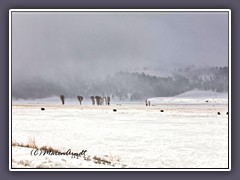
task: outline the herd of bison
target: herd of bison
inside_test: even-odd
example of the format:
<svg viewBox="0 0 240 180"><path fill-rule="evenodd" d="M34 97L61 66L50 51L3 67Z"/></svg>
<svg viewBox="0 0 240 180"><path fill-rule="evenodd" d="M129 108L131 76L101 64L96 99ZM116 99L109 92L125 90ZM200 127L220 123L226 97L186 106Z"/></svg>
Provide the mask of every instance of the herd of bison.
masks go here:
<svg viewBox="0 0 240 180"><path fill-rule="evenodd" d="M90 96L91 102L92 100L92 105L110 105L110 97L93 96L92 96ZM82 96L77 96L78 102L79 100L80 105L82 104L83 98ZM65 102L65 99L64 95L61 95L60 98L62 102L63 106ZM149 100L145 100L146 107L147 106L151 106L151 104ZM216 113L219 115L221 115L221 113L219 112ZM164 112L164 110L160 110L160 112ZM40 109L43 110L45 110L45 108ZM115 111L116 111L116 109L112 110ZM228 115L228 112L225 114ZM206 102L208 102L207 100Z"/></svg>

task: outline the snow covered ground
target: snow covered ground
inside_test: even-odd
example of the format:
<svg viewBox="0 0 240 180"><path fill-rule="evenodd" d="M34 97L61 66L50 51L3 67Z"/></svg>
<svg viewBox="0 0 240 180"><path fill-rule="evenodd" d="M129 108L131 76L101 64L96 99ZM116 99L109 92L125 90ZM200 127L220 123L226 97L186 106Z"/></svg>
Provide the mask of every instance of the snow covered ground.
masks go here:
<svg viewBox="0 0 240 180"><path fill-rule="evenodd" d="M58 156L43 155L37 156L31 155L31 148L21 147L12 147L12 168L123 168L228 168L228 114L228 103L227 94L220 94L218 93L191 91L175 97L161 98L151 98L152 107L145 106L145 102L127 103L121 103L117 102L113 103L109 106L93 106L89 101L80 106L76 100L69 101L66 105L61 105L60 98L51 98L47 100L23 101L13 101L12 112L12 139L16 142L26 144L30 138L35 138L37 147L46 146L50 146L63 152L71 149L72 152L80 152L84 149L89 160L84 159L83 157L75 158L66 155ZM111 163L98 163L93 159L94 155ZM41 111L41 107L45 107L45 111ZM112 111L117 108L117 112ZM216 114L220 111L220 115Z"/></svg>

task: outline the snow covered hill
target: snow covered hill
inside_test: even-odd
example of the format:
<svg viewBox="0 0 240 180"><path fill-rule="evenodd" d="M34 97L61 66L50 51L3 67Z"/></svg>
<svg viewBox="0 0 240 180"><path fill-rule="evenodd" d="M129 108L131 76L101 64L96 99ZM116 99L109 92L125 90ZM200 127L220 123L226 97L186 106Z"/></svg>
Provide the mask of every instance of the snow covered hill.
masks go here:
<svg viewBox="0 0 240 180"><path fill-rule="evenodd" d="M215 92L208 90L210 91L204 91L195 89L195 90L185 92L185 93L180 94L174 97L190 98L215 98L219 99L219 98L223 99L227 99L228 97L228 93L223 93Z"/></svg>
<svg viewBox="0 0 240 180"><path fill-rule="evenodd" d="M195 89L195 90L190 91L180 94L176 96L170 97L159 97L149 98L148 101L150 101L152 105L163 104L207 104L205 103L212 104L227 104L228 102L228 93L221 93L210 91L203 91Z"/></svg>

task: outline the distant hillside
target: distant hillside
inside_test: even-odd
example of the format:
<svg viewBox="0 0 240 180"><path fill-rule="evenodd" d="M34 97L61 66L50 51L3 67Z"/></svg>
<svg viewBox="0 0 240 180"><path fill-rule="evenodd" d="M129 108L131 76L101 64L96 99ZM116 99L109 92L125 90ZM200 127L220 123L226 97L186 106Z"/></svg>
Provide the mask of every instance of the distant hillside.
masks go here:
<svg viewBox="0 0 240 180"><path fill-rule="evenodd" d="M13 97L16 98L26 99L31 98L44 98L63 94L67 97L75 97L79 95L86 97L98 95L103 96L109 96L113 99L126 100L140 100L152 97L165 97L174 96L193 89L208 90L219 92L227 92L228 88L228 67L203 68L199 69L189 67L191 68L177 69L171 77L162 77L150 75L144 73L132 72L119 72L111 76L106 77L105 79L101 79L90 82L70 82L67 84L60 84L60 83L37 79L31 82L29 81L13 84Z"/></svg>

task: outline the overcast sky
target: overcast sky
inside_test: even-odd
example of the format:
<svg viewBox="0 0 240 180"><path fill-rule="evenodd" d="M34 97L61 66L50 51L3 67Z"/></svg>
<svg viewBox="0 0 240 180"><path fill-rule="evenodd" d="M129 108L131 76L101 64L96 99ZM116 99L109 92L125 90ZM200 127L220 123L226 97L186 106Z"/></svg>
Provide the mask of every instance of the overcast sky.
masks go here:
<svg viewBox="0 0 240 180"><path fill-rule="evenodd" d="M73 13L65 12L13 12L12 21L12 50L13 82L38 78L58 81L59 79L69 81L100 77L117 71L131 68L148 66L153 67L190 65L203 66L226 66L228 63L228 16L227 12L180 12L176 13L170 12L155 13L139 12L138 13L116 12L97 12L93 13L87 12L77 12Z"/></svg>

